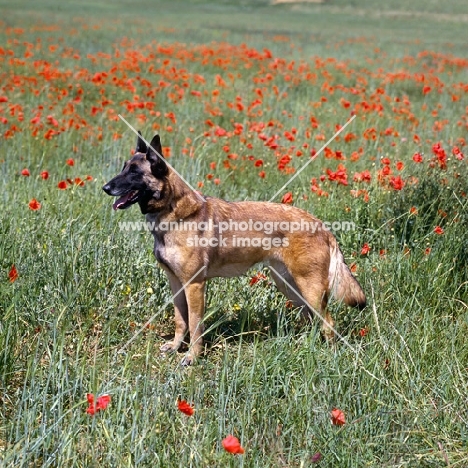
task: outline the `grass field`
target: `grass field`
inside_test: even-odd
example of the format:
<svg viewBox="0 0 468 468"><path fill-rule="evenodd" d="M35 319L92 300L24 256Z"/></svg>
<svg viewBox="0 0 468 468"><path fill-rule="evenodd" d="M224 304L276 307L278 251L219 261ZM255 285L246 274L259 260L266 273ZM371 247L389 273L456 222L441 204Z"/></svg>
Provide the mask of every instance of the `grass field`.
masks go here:
<svg viewBox="0 0 468 468"><path fill-rule="evenodd" d="M467 53L466 33L468 14L465 0L380 2L335 0L319 4L270 5L267 1L107 1L67 3L0 1L0 201L0 465L7 467L124 467L416 467L468 467L468 282ZM268 200L354 114L357 118L275 200L290 192L294 204L325 220L355 222L356 229L335 233L349 264L366 291L368 306L361 312L331 304L337 328L346 340L331 347L321 339L319 322L306 327L269 280L251 281L262 266L242 278L212 280L207 290L206 333L207 353L193 368L180 367L183 354L161 357L159 347L173 331L171 293L165 277L154 260L150 233L120 231L118 222L143 220L137 207L117 213L100 187L118 172L136 144L135 137L117 115L121 114L149 139L159 131L169 162L204 194L235 200ZM111 396L110 405L93 416L87 413L87 394ZM239 438L246 454L236 456L223 450L221 442L229 433ZM192 417L178 411L177 399L185 400L196 408ZM344 412L345 425L333 424L332 409ZM154 313L155 319L141 334L135 335Z"/></svg>

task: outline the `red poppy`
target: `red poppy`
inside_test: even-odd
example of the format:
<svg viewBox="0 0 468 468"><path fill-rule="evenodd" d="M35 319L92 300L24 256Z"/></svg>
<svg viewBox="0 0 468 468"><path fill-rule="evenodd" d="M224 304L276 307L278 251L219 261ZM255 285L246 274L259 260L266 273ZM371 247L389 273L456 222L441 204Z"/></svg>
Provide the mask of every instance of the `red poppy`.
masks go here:
<svg viewBox="0 0 468 468"><path fill-rule="evenodd" d="M444 234L444 230L440 226L436 226L434 229L434 233L438 234L439 235L440 235Z"/></svg>
<svg viewBox="0 0 468 468"><path fill-rule="evenodd" d="M110 395L105 394L97 398L97 399L96 403L95 403L93 394L87 394L87 399L89 406L86 411L90 415L94 416L98 411L106 409L111 400L111 399Z"/></svg>
<svg viewBox="0 0 468 468"><path fill-rule="evenodd" d="M366 255L370 252L371 248L368 243L364 243L364 245L362 247L361 251L361 255Z"/></svg>
<svg viewBox="0 0 468 468"><path fill-rule="evenodd" d="M411 213L409 214L416 215L418 214L418 210L417 208L413 206L414 207L411 207L409 211Z"/></svg>
<svg viewBox="0 0 468 468"><path fill-rule="evenodd" d="M260 171L262 172L258 172L260 173L258 174L260 178L265 178L266 174L265 171Z"/></svg>
<svg viewBox="0 0 468 468"><path fill-rule="evenodd" d="M399 172L400 171L404 168L404 163L402 161L398 161L396 164L396 168Z"/></svg>
<svg viewBox="0 0 468 468"><path fill-rule="evenodd" d="M42 171L40 174L40 175L43 180L47 180L49 178L49 174L48 171Z"/></svg>
<svg viewBox="0 0 468 468"><path fill-rule="evenodd" d="M334 172L330 169L325 170L327 171L328 180L332 181L336 181L339 185L340 184L347 186L348 184L348 176L346 167L342 164L339 164L336 172Z"/></svg>
<svg viewBox="0 0 468 468"><path fill-rule="evenodd" d="M345 416L344 412L339 409L334 408L331 412L331 420L333 425L341 426L345 424Z"/></svg>
<svg viewBox="0 0 468 468"><path fill-rule="evenodd" d="M74 166L75 163L73 158L70 158L66 160L66 164L70 166Z"/></svg>
<svg viewBox="0 0 468 468"><path fill-rule="evenodd" d="M60 190L66 190L67 188L67 182L63 180L59 182L57 186Z"/></svg>
<svg viewBox="0 0 468 468"><path fill-rule="evenodd" d="M367 328L363 328L359 330L359 335L362 337L366 336L368 334L368 330Z"/></svg>
<svg viewBox="0 0 468 468"><path fill-rule="evenodd" d="M13 264L9 272L8 276L11 283L15 282L18 278L18 276L19 276L16 268Z"/></svg>
<svg viewBox="0 0 468 468"><path fill-rule="evenodd" d="M316 452L311 458L311 463L318 463L322 458L322 454L320 452Z"/></svg>
<svg viewBox="0 0 468 468"><path fill-rule="evenodd" d="M462 160L464 159L464 155L459 148L460 147L455 146L454 148L453 146L452 152L454 155L458 160Z"/></svg>
<svg viewBox="0 0 468 468"><path fill-rule="evenodd" d="M194 406L186 402L188 401L182 400L178 400L177 404L179 411L180 411L186 415L188 416L192 416L194 413Z"/></svg>
<svg viewBox="0 0 468 468"><path fill-rule="evenodd" d="M400 176L395 176L397 177L391 177L390 182L390 184L394 190L400 190L404 187L405 183L401 178Z"/></svg>
<svg viewBox="0 0 468 468"><path fill-rule="evenodd" d="M293 202L293 197L291 192L287 192L282 198L281 203L286 204L292 204Z"/></svg>
<svg viewBox="0 0 468 468"><path fill-rule="evenodd" d="M354 174L353 179L356 182L365 182L370 183L371 179L371 174L368 170L364 170L363 172Z"/></svg>
<svg viewBox="0 0 468 468"><path fill-rule="evenodd" d="M28 169L26 168L25 168L21 171L21 175L27 177L31 176L30 175L30 173Z"/></svg>
<svg viewBox="0 0 468 468"><path fill-rule="evenodd" d="M34 211L39 210L41 208L41 204L34 198L29 202L29 208Z"/></svg>
<svg viewBox="0 0 468 468"><path fill-rule="evenodd" d="M231 435L228 435L227 437L222 440L222 445L225 450L230 453L235 454L243 454L245 453L244 449L237 438Z"/></svg>
<svg viewBox="0 0 468 468"><path fill-rule="evenodd" d="M261 281L266 280L267 278L265 275L260 272L259 271L256 275L251 278L249 285L252 286L258 282Z"/></svg>
<svg viewBox="0 0 468 468"><path fill-rule="evenodd" d="M263 164L263 160L259 159L257 160L256 160L254 164L256 168L257 167L261 167Z"/></svg>
<svg viewBox="0 0 468 468"><path fill-rule="evenodd" d="M421 163L423 160L423 158L421 154L419 153L415 153L412 158L414 162L419 163Z"/></svg>

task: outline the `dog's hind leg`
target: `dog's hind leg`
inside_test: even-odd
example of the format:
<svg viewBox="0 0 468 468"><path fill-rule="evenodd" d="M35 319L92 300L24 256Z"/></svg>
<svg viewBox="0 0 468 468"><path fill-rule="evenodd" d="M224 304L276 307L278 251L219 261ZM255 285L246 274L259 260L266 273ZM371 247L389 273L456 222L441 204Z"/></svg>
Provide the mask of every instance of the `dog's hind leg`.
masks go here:
<svg viewBox="0 0 468 468"><path fill-rule="evenodd" d="M308 308L304 300L301 295L296 293L295 291L299 292L299 289L293 278L287 269L285 265L281 262L270 262L270 272L275 283L280 292L286 296L292 303L293 306L298 308L303 307Z"/></svg>
<svg viewBox="0 0 468 468"><path fill-rule="evenodd" d="M328 285L326 276L322 278L316 273L310 272L308 276L303 276L294 271L291 273L287 267L281 262L271 262L271 274L280 291L291 300L295 307L303 307L302 312L307 319L312 320L315 315L322 321L322 332L327 341L334 341L334 321L327 309L328 295L327 291Z"/></svg>
<svg viewBox="0 0 468 468"><path fill-rule="evenodd" d="M318 316L322 322L321 330L326 340L332 343L335 339L334 321L327 308L328 299L327 284L326 286L327 278L320 279L317 275L312 274L309 276L296 278L297 285L301 294L307 302L309 313Z"/></svg>
<svg viewBox="0 0 468 468"><path fill-rule="evenodd" d="M163 352L173 352L177 351L182 343L185 336L187 334L189 322L188 308L185 290L181 290L183 286L177 277L171 272L166 271L170 284L171 290L173 295L177 295L174 299L175 336L173 340L164 344L159 348Z"/></svg>

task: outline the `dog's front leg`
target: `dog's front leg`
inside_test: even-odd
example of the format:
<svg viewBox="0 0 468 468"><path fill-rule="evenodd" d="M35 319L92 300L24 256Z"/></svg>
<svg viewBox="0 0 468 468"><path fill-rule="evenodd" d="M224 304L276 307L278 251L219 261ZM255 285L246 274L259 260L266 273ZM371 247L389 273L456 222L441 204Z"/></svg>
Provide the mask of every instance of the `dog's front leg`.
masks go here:
<svg viewBox="0 0 468 468"><path fill-rule="evenodd" d="M160 349L163 352L174 352L178 350L188 330L189 319L188 308L185 292L182 288L183 286L179 279L171 272L166 272L169 280L172 293L175 296L174 301L175 333L173 340L164 344Z"/></svg>
<svg viewBox="0 0 468 468"><path fill-rule="evenodd" d="M188 305L189 317L190 347L188 352L182 362L182 365L191 365L200 354L203 348L203 334L204 330L203 319L205 303L205 281L195 282L186 285L185 292Z"/></svg>

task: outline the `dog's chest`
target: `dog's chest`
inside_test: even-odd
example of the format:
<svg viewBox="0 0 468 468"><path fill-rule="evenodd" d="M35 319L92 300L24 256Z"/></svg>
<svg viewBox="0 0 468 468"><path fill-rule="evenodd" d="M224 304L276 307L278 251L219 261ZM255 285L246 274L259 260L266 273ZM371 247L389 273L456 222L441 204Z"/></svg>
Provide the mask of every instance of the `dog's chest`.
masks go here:
<svg viewBox="0 0 468 468"><path fill-rule="evenodd" d="M177 256L172 244L168 235L163 233L153 232L154 244L154 254L157 261L162 265L167 267L173 271L176 264Z"/></svg>
<svg viewBox="0 0 468 468"><path fill-rule="evenodd" d="M152 233L154 240L154 247L153 252L158 263L174 272L178 270L181 255L177 243L174 242L173 233L161 231L153 230Z"/></svg>

